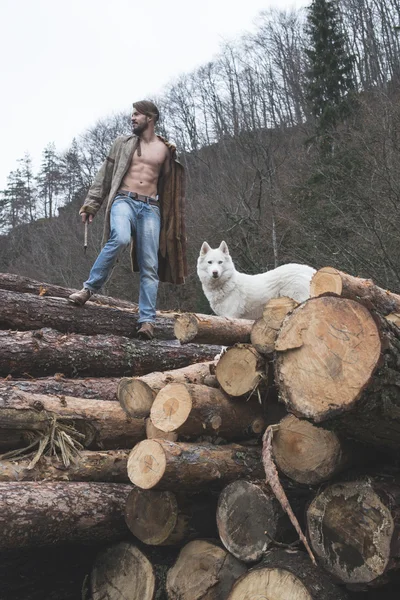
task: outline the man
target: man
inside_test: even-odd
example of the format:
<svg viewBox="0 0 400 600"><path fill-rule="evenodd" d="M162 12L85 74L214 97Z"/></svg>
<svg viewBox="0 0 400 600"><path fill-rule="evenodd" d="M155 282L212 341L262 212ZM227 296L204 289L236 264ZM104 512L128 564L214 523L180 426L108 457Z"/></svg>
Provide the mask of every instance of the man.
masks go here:
<svg viewBox="0 0 400 600"><path fill-rule="evenodd" d="M69 296L70 301L81 306L96 292L98 292L109 276L120 252L131 243L132 268L140 274L138 337L145 339L153 339L158 285L159 280L182 284L187 273L185 228L184 223L184 173L182 165L177 161L175 147L156 134L154 129L160 113L151 101L140 101L133 104L132 123L133 135L118 137L112 146L110 152L97 174L80 211L83 223L92 221L106 197L107 202L103 240L105 244L94 264L82 290Z"/></svg>

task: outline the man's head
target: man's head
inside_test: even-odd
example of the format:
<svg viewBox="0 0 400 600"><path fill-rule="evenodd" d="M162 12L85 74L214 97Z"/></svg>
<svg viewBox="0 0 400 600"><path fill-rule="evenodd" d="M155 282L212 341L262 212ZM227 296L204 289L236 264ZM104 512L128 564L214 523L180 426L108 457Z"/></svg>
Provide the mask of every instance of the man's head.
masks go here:
<svg viewBox="0 0 400 600"><path fill-rule="evenodd" d="M150 126L154 127L159 118L159 113L158 109L154 103L150 101L144 100L143 101L133 102L133 110L131 119L132 121L133 134L140 135Z"/></svg>

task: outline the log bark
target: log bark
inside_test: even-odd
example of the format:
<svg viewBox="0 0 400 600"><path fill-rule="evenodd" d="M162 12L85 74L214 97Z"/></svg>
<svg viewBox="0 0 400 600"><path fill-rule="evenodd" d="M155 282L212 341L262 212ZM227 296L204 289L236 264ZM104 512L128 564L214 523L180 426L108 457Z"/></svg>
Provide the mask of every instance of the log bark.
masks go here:
<svg viewBox="0 0 400 600"><path fill-rule="evenodd" d="M290 522L268 484L264 482L251 482L243 480L238 480L229 484L222 491L219 497L217 512L217 524L220 537L226 549L234 556L243 562L250 563L260 560L268 547L274 542L286 542L294 540L295 532Z"/></svg>
<svg viewBox="0 0 400 600"><path fill-rule="evenodd" d="M292 550L290 552L282 549L276 549L267 553L261 563L240 577L233 586L232 590L226 600L262 599L285 600L348 600L349 596L346 591L335 585L323 570L314 566L304 553Z"/></svg>
<svg viewBox="0 0 400 600"><path fill-rule="evenodd" d="M163 372L156 371L140 377L128 378L122 378L118 384L117 395L119 401L123 409L131 416L137 416L148 417L154 399L159 391L168 384L173 383L203 383L206 377L210 375L210 366L214 363L211 361L192 364L182 368Z"/></svg>
<svg viewBox="0 0 400 600"><path fill-rule="evenodd" d="M81 451L75 461L69 467L65 467L59 458L42 456L34 466L30 466L31 460L26 458L15 460L0 460L0 482L13 481L85 481L119 483L130 483L127 474L127 462L129 454L129 450L91 451Z"/></svg>
<svg viewBox="0 0 400 600"><path fill-rule="evenodd" d="M152 564L142 551L130 542L121 542L104 550L97 556L91 572L90 580L91 584L92 600L118 600L131 598L141 600L154 600L156 588L156 578Z"/></svg>
<svg viewBox="0 0 400 600"><path fill-rule="evenodd" d="M262 381L267 382L266 365L265 357L261 356L250 344L238 344L227 349L219 360L215 372L216 377L222 389L229 395L236 397L243 396L253 392Z"/></svg>
<svg viewBox="0 0 400 600"><path fill-rule="evenodd" d="M398 390L400 355L400 332L396 326L375 314L374 316L362 305L351 300L331 296L311 299L301 305L285 320L276 343L277 359L275 364L276 380L281 396L289 411L301 418L308 418L316 422L326 421L329 428L341 429L348 436L377 446L397 449L400 444L400 401Z"/></svg>
<svg viewBox="0 0 400 600"><path fill-rule="evenodd" d="M167 578L167 591L169 600L225 600L235 580L246 571L246 566L217 545L204 540L197 540L188 543L181 551L175 565L169 570Z"/></svg>
<svg viewBox="0 0 400 600"><path fill-rule="evenodd" d="M0 540L0 551L20 548L60 544L65 542L90 544L120 540L126 537L128 531L122 515L131 486L126 484L67 482L0 482L0 525L2 533Z"/></svg>
<svg viewBox="0 0 400 600"><path fill-rule="evenodd" d="M128 475L132 483L143 489L150 489L156 487L160 489L181 489L190 491L194 488L204 488L211 485L221 488L231 481L241 478L261 479L264 475L263 466L261 460L261 449L257 447L247 447L235 444L217 446L210 444L199 444L178 442L174 443L166 440L154 439L141 441L132 450L128 460Z"/></svg>
<svg viewBox="0 0 400 600"><path fill-rule="evenodd" d="M398 552L400 541L400 478L370 477L364 480L341 482L330 486L316 496L307 510L307 520L310 543L322 566L344 584L357 584L365 587L369 584L377 585L386 583L388 572L399 567Z"/></svg>
<svg viewBox="0 0 400 600"><path fill-rule="evenodd" d="M273 353L275 349L275 342L283 321L287 314L293 310L299 304L291 298L285 297L271 299L265 306L262 317L253 323L250 339L253 346L260 354L269 355Z"/></svg>
<svg viewBox="0 0 400 600"><path fill-rule="evenodd" d="M175 493L170 491L144 490L133 488L127 499L125 511L125 518L127 525L134 536L146 544L151 545L176 545L198 537L216 537L217 531L215 518L216 506L216 497L210 494L189 494Z"/></svg>
<svg viewBox="0 0 400 600"><path fill-rule="evenodd" d="M169 432L173 431L177 433L180 439L195 439L203 435L219 436L228 441L242 440L262 434L265 429L265 421L263 417L262 408L257 399L250 400L246 402L230 399L225 393L220 390L197 384L171 383L164 387L157 395L151 407L150 416L153 425L162 431Z"/></svg>
<svg viewBox="0 0 400 600"><path fill-rule="evenodd" d="M109 377L117 377L141 375L156 370L167 370L184 367L191 363L211 360L220 351L220 347L191 344L182 346L176 341L154 341L149 342L110 335L101 335L85 336L77 334L63 334L51 329L44 329L31 332L18 332L0 331L0 376L5 377L9 375L16 377L55 375L59 371L67 377L102 377L105 373Z"/></svg>
<svg viewBox="0 0 400 600"><path fill-rule="evenodd" d="M49 297L67 298L73 293L78 291L77 289L64 287L34 280L30 278L8 273L0 273L0 289L20 293L26 293ZM92 297L91 302L102 305L129 309L136 311L138 310L138 304L124 300L98 294Z"/></svg>
<svg viewBox="0 0 400 600"><path fill-rule="evenodd" d="M227 346L237 343L248 343L250 340L250 332L254 321L242 319L233 319L209 315L202 315L191 313L184 313L176 317L174 328L174 332L175 336L182 344L192 342L211 344L219 344Z"/></svg>
<svg viewBox="0 0 400 600"><path fill-rule="evenodd" d="M90 302L81 307L75 305L62 298L45 297L29 294L0 290L0 328L24 331L49 327L64 333L77 333L89 335L97 334L118 335L130 338L136 338L138 323L138 313L115 307L103 306ZM159 314L155 324L155 335L156 339L170 340L174 339L173 329L174 323L174 317L168 313L164 316Z"/></svg>
<svg viewBox="0 0 400 600"><path fill-rule="evenodd" d="M400 312L400 296L389 291L376 286L372 280L368 279L364 279L352 276L331 267L326 267L316 272L312 279L310 287L310 297L316 297L328 293L333 293L344 298L355 300L363 304L369 309L373 308L383 315L387 315Z"/></svg>
<svg viewBox="0 0 400 600"><path fill-rule="evenodd" d="M128 448L139 441L145 438L145 426L144 419L135 419L126 415L117 402L87 400L65 396L61 397L27 393L10 389L0 383L0 430L23 431L29 431L47 433L53 425L54 420L60 423L69 425L84 436L78 436L79 440L84 446L103 449Z"/></svg>
<svg viewBox="0 0 400 600"><path fill-rule="evenodd" d="M304 419L299 419L293 415L288 415L280 421L279 426L274 433L272 445L275 462L280 471L293 480L301 484L315 485L328 480L351 465L361 464L371 458L371 453L364 447L341 437L335 432L319 427Z"/></svg>
<svg viewBox="0 0 400 600"><path fill-rule="evenodd" d="M40 394L58 396L71 396L80 398L113 401L117 401L117 389L120 378L105 378L107 377L93 378L75 379L65 378L61 373L51 377L45 377L34 379L14 379L11 378L3 380L3 385L16 391L20 390L27 393Z"/></svg>

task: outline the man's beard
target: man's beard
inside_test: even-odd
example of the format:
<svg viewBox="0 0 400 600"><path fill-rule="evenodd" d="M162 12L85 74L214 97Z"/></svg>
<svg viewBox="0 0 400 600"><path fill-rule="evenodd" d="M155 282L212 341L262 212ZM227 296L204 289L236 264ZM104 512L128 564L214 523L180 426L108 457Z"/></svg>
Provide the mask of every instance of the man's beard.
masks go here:
<svg viewBox="0 0 400 600"><path fill-rule="evenodd" d="M148 124L146 123L141 123L143 124L132 125L132 130L134 134L140 136L147 127Z"/></svg>

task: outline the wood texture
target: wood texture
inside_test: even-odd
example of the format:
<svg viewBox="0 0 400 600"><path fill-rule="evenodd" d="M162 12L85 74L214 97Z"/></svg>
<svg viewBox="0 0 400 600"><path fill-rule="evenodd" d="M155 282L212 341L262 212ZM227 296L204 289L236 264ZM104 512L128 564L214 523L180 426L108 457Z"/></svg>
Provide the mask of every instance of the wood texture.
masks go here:
<svg viewBox="0 0 400 600"><path fill-rule="evenodd" d="M263 316L255 322L252 327L250 339L253 346L259 353L269 355L273 353L275 349L275 342L285 316L299 304L292 299L287 297L273 298L265 305L263 312Z"/></svg>
<svg viewBox="0 0 400 600"><path fill-rule="evenodd" d="M113 401L117 401L117 389L120 379L103 377L95 378L72 379L64 377L60 372L52 377L43 377L27 379L15 379L11 378L2 381L3 385L15 390L20 390L27 393L51 395L56 396L72 396L80 398Z"/></svg>
<svg viewBox="0 0 400 600"><path fill-rule="evenodd" d="M266 365L265 357L260 354L249 344L238 344L227 349L220 358L216 367L215 375L222 389L229 395L237 397L246 395L253 393L261 381L267 382Z"/></svg>

